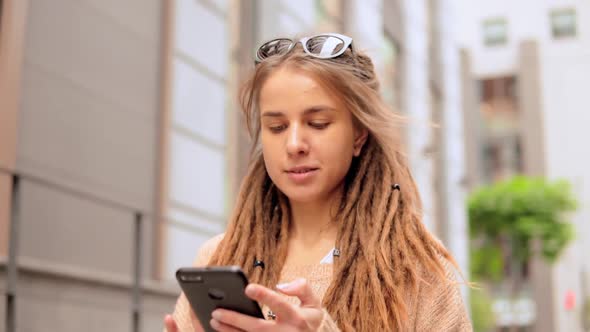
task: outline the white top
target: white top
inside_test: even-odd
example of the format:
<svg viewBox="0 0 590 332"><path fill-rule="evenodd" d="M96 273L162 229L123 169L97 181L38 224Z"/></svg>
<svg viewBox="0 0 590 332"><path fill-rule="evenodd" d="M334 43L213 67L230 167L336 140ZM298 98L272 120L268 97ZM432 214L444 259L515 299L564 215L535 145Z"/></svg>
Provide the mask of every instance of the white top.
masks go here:
<svg viewBox="0 0 590 332"><path fill-rule="evenodd" d="M329 251L329 252L320 262L320 264L332 264L333 262L333 256L335 248L334 248Z"/></svg>

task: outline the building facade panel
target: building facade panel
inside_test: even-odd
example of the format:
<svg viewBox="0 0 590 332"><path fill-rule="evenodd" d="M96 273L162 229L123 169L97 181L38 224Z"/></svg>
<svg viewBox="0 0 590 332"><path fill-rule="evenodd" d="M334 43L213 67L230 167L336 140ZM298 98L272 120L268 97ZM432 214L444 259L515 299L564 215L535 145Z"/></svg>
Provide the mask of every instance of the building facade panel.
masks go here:
<svg viewBox="0 0 590 332"><path fill-rule="evenodd" d="M143 209L151 208L153 197L153 182L155 153L153 147L155 140L154 120L141 117L109 103L70 81L65 81L57 74L49 73L34 65L25 67L23 79L23 99L19 122L19 148L17 156L17 168L27 173L32 173L86 192L93 192L106 197L108 196Z"/></svg>
<svg viewBox="0 0 590 332"><path fill-rule="evenodd" d="M16 323L17 331L29 332L40 331L87 331L91 332L106 331L130 331L131 317L129 310L130 297L128 292L122 292L121 289L110 287L63 278L55 278L37 274L22 274L19 280L19 298L17 304L17 318Z"/></svg>
<svg viewBox="0 0 590 332"><path fill-rule="evenodd" d="M23 182L21 186L21 206L19 259L26 260L30 258L43 263L79 269L87 269L105 273L115 274L122 277L131 278L132 260L133 217L132 213L112 209L108 207L98 206L93 203L34 184Z"/></svg>

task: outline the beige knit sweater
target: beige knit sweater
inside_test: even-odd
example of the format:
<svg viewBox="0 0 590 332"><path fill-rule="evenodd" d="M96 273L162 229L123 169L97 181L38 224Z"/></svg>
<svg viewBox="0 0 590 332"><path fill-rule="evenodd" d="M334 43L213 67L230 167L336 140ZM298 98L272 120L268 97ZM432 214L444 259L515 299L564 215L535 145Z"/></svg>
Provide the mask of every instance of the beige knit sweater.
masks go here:
<svg viewBox="0 0 590 332"><path fill-rule="evenodd" d="M420 284L418 293L415 298L408 298L407 302L409 314L409 325L412 331L435 331L439 332L448 331L473 331L458 289L453 283L429 282L425 280ZM301 277L307 279L316 295L322 299L331 282L332 274L332 264L314 264L316 265L296 266L285 265L281 273L281 283L288 282ZM188 332L203 331L185 296L181 294L176 304L173 316L181 332ZM222 238L223 233L207 241L200 249L194 264L196 266L205 266L208 262ZM320 332L335 332L340 331L338 327L327 312L320 328ZM286 297L288 301L294 304L299 304L299 299L295 297ZM268 314L268 308L263 307L263 313ZM454 279L452 271L448 269L450 277Z"/></svg>

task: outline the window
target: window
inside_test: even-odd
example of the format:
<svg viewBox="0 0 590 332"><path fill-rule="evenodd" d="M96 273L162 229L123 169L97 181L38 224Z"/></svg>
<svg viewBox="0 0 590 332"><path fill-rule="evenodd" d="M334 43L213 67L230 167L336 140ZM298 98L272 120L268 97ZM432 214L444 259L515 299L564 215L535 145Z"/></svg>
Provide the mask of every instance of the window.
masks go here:
<svg viewBox="0 0 590 332"><path fill-rule="evenodd" d="M556 39L567 38L576 36L576 13L574 9L558 9L552 11L550 15L551 25L551 30L553 38Z"/></svg>
<svg viewBox="0 0 590 332"><path fill-rule="evenodd" d="M484 44L487 46L494 46L503 45L507 43L507 23L505 19L500 18L496 19L491 19L484 21L483 26L483 30Z"/></svg>

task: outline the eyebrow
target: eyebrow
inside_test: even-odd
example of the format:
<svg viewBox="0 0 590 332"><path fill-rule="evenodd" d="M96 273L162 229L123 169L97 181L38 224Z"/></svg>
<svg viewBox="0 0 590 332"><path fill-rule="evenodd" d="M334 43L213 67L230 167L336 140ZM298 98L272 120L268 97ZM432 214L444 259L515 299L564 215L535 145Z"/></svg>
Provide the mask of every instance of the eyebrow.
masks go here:
<svg viewBox="0 0 590 332"><path fill-rule="evenodd" d="M319 106L314 106L306 109L303 113L303 115L306 115L313 114L325 111L336 111L336 109L332 107L328 106L321 105ZM267 112L263 112L262 117L281 117L285 115L283 112L279 111L265 111Z"/></svg>

